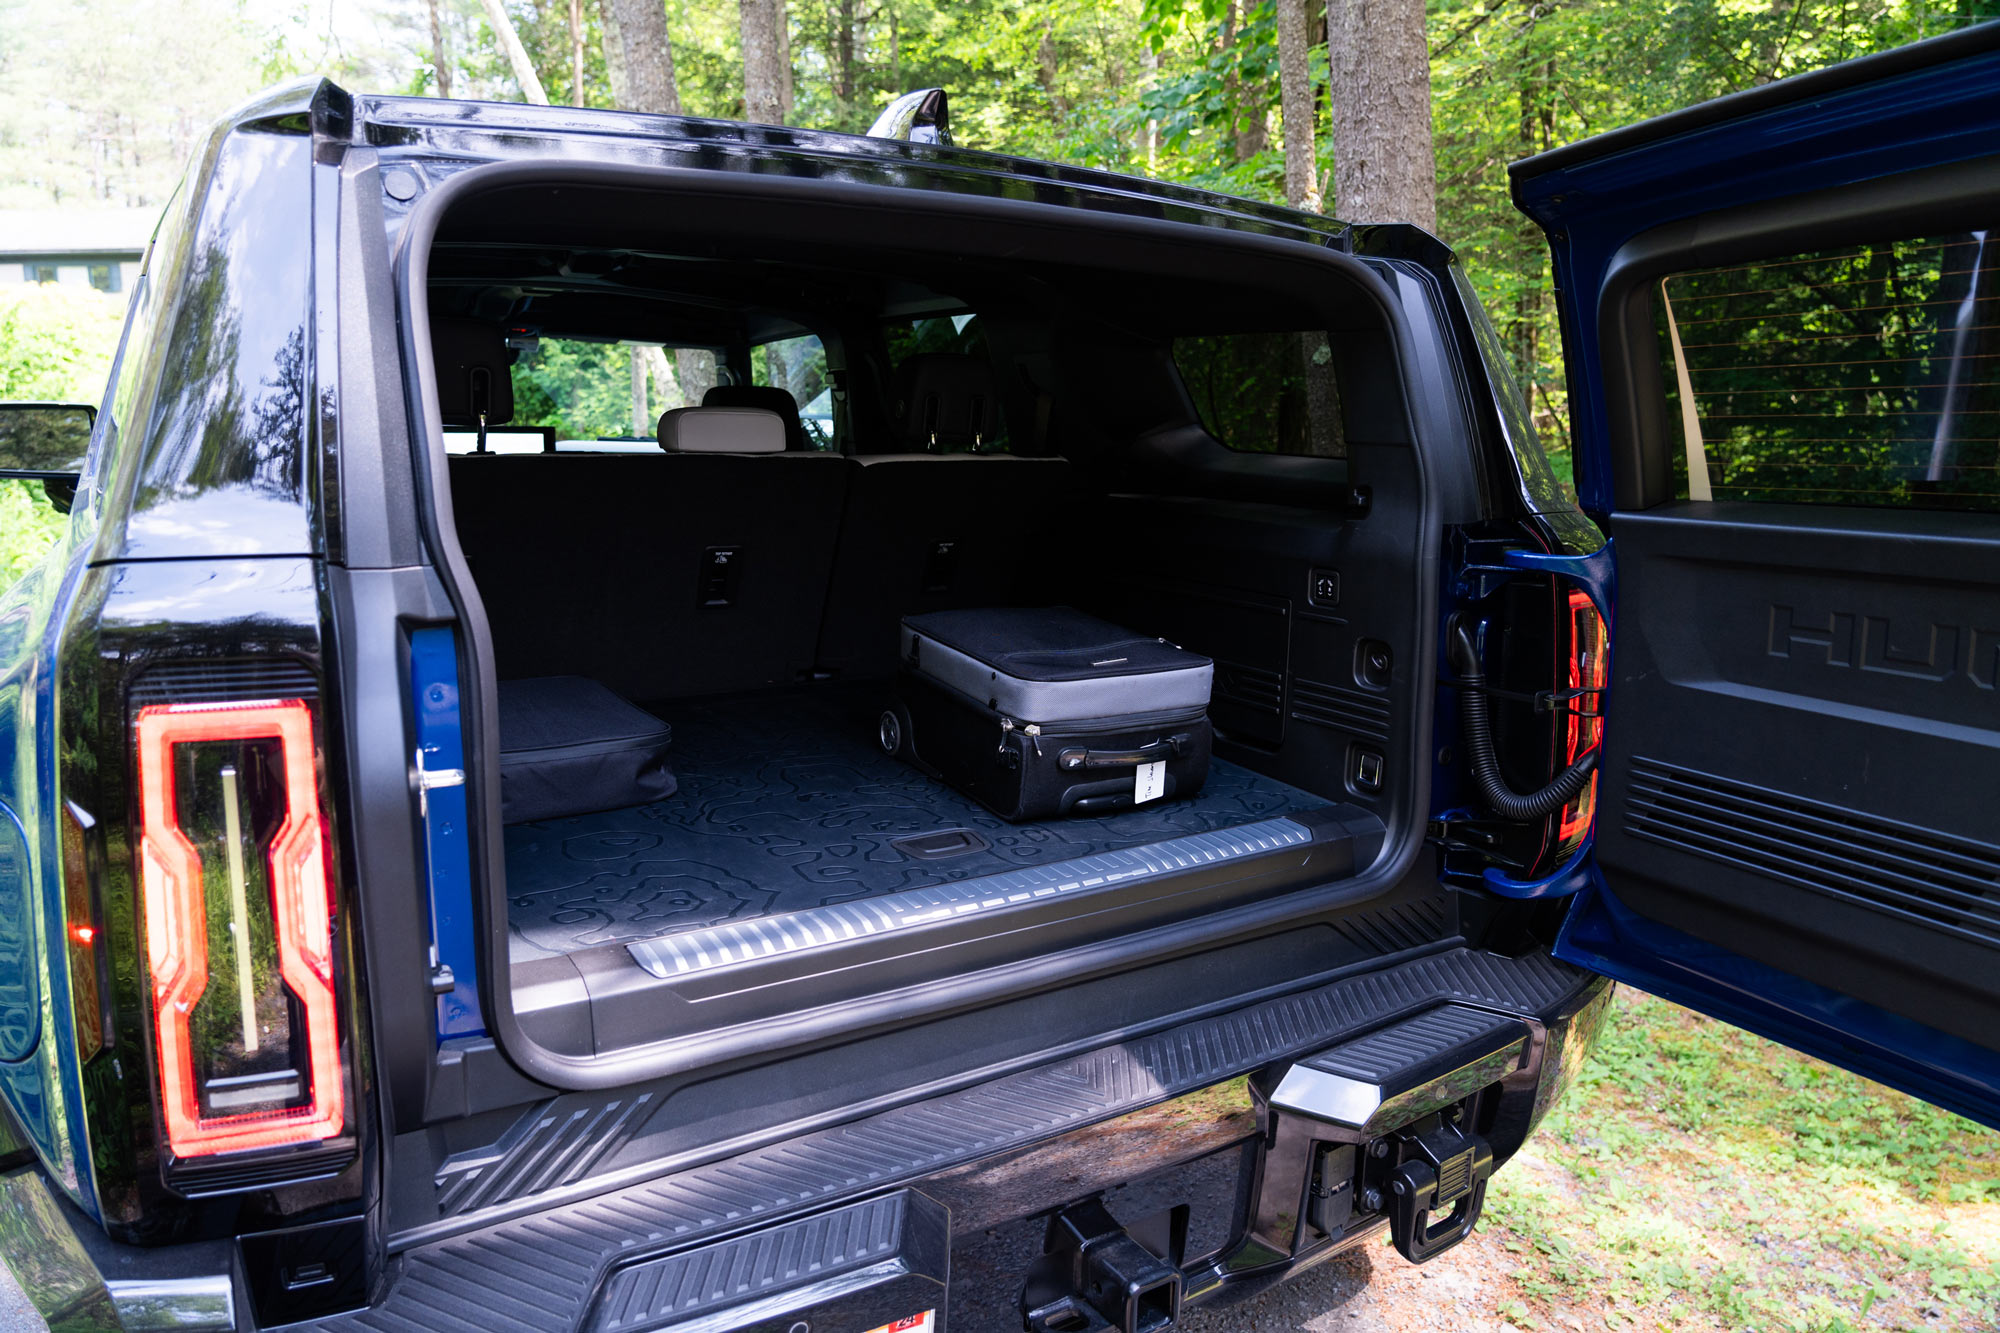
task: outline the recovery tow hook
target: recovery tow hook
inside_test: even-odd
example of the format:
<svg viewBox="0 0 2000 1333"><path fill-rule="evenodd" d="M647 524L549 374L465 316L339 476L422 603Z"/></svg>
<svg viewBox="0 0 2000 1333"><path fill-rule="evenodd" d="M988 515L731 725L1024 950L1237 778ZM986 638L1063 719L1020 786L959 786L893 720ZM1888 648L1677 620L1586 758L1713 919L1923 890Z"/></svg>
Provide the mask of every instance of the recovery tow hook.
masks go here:
<svg viewBox="0 0 2000 1333"><path fill-rule="evenodd" d="M1398 1135L1394 1140L1378 1140L1378 1145L1391 1145L1379 1160L1397 1162L1386 1173L1385 1189L1370 1206L1386 1206L1393 1244L1405 1259L1419 1264L1451 1248L1471 1234L1480 1215L1495 1157L1489 1143L1479 1135L1463 1130L1449 1114L1436 1118L1418 1132ZM1432 1220L1444 1211L1442 1220Z"/></svg>

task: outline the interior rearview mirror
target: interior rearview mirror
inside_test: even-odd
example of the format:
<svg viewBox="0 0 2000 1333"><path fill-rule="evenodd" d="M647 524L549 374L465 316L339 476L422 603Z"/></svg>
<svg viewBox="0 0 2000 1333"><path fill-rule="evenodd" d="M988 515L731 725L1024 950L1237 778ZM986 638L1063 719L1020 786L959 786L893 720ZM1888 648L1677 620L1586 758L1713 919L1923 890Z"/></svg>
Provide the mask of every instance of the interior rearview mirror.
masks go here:
<svg viewBox="0 0 2000 1333"><path fill-rule="evenodd" d="M95 409L89 405L9 402L0 404L0 477L69 482L73 486L81 474L94 423Z"/></svg>

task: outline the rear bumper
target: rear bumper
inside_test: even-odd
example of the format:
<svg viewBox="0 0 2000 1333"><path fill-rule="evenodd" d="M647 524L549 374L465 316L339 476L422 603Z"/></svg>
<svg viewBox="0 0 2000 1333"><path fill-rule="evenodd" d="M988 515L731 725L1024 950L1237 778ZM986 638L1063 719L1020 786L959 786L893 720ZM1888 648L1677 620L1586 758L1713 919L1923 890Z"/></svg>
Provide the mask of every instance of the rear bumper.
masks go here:
<svg viewBox="0 0 2000 1333"><path fill-rule="evenodd" d="M394 1256L372 1304L316 1326L396 1333L478 1330L670 1329L697 1315L705 1328L761 1328L766 1320L818 1313L812 1327L835 1327L888 1310L884 1323L934 1310L942 1323L950 1238L1031 1216L1140 1180L1173 1182L1175 1172L1233 1158L1255 1173L1264 1139L1249 1077L1448 1005L1517 1019L1523 1036L1490 1137L1496 1159L1510 1157L1561 1093L1594 1039L1609 983L1538 954L1512 959L1455 948L1350 977L656 1179L417 1243ZM1218 1219L1209 1233L1228 1238L1215 1253L1184 1256L1188 1300L1236 1299L1364 1240L1379 1228L1371 1221L1270 1254L1242 1243L1256 1221L1248 1187L1235 1216ZM717 1273L731 1274L726 1286L701 1294ZM34 1296L9 1244L6 1257ZM229 1265L242 1292L240 1255ZM250 1326L239 1294L239 1328Z"/></svg>

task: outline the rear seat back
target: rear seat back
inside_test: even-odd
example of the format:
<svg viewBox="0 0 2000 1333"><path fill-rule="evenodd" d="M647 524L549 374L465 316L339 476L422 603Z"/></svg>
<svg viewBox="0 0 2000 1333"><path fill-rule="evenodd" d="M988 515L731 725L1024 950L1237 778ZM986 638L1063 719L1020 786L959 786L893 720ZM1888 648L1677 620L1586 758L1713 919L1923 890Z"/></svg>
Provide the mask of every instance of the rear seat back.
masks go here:
<svg viewBox="0 0 2000 1333"><path fill-rule="evenodd" d="M839 456L782 452L759 456L688 452L679 454L454 456L450 468L459 538L485 604L501 678L578 675L598 680L631 699L646 701L791 684L810 672L851 467Z"/></svg>
<svg viewBox="0 0 2000 1333"><path fill-rule="evenodd" d="M1050 599L1059 552L1053 539L1074 480L1066 460L1025 458L996 454L878 454L849 459L853 474L835 548L818 653L819 668L850 678L886 676L895 671L898 622L907 614L961 607L1030 604Z"/></svg>

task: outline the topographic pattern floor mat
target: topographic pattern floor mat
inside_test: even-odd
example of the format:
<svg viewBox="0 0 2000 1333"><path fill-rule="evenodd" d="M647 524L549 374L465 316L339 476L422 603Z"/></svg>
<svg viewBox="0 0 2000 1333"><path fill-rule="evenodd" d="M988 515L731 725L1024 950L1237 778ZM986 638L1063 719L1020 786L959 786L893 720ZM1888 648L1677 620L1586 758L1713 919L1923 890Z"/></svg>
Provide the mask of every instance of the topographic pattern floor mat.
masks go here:
<svg viewBox="0 0 2000 1333"><path fill-rule="evenodd" d="M513 957L521 960L631 942L720 923L907 890L1209 832L1329 802L1226 761L1213 761L1207 783L1196 796L1106 816L1012 825L878 749L874 741L876 707L867 694L828 690L676 704L664 710L676 728L672 762L680 788L670 799L645 806L507 827L505 837ZM940 859L922 859L895 845L898 840L952 830L969 830L974 850Z"/></svg>

